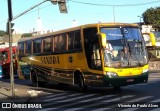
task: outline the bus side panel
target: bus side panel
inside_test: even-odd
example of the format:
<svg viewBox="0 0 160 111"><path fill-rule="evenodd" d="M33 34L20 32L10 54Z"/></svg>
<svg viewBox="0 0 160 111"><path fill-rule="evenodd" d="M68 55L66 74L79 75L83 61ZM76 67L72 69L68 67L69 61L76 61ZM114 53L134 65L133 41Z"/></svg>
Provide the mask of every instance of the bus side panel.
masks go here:
<svg viewBox="0 0 160 111"><path fill-rule="evenodd" d="M36 70L38 76L38 80L41 81L59 82L62 83L73 84L74 80L74 75L73 75L76 70L85 70L84 59L83 53L81 52L76 52L78 53L66 54L49 55L45 56L32 56L32 58L30 58L31 62L32 68L34 68L34 70Z"/></svg>

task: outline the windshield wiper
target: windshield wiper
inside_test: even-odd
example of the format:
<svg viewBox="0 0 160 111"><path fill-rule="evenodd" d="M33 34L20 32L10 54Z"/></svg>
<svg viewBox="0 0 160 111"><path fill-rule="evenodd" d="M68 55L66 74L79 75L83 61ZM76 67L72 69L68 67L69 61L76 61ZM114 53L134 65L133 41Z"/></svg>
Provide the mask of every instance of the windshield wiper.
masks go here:
<svg viewBox="0 0 160 111"><path fill-rule="evenodd" d="M130 52L130 58L131 56L134 60L134 62L139 66L141 66L142 65L139 60L135 55L131 53L131 49L128 43L129 52L128 50L129 54ZM130 59L129 58L129 60L130 60ZM136 61L137 62L135 62L135 61Z"/></svg>

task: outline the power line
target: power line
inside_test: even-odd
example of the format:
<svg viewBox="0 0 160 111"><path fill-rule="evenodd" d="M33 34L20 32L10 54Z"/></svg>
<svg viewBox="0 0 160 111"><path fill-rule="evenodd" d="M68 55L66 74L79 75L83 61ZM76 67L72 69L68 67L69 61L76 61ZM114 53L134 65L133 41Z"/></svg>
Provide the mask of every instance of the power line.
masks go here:
<svg viewBox="0 0 160 111"><path fill-rule="evenodd" d="M51 4L44 6L38 9L36 9L25 14L28 14L39 10L47 7L53 5ZM0 21L0 23L6 22L8 20L2 20L4 21Z"/></svg>
<svg viewBox="0 0 160 111"><path fill-rule="evenodd" d="M106 6L117 7L122 7L127 6L125 7L130 6L138 6L151 4L160 2L160 0L155 1L151 2L140 3L136 4L123 4L119 5L107 4L100 4L85 2L81 2L74 0L66 0L68 1L77 3L81 4L90 5L102 6ZM39 10L45 8L51 5L52 4L48 5L47 5L43 7L39 8L40 9ZM35 10L34 10L30 12L27 13L27 14L37 11L38 9L37 9ZM6 20L2 20L4 21L0 21L0 23L8 21Z"/></svg>
<svg viewBox="0 0 160 111"><path fill-rule="evenodd" d="M123 4L119 5L107 4L99 4L95 3L83 2L78 1L74 0L68 0L68 1L77 3L82 4L89 5L102 6L112 6L113 8L113 6L117 7L121 7L134 6L139 6L151 4L160 2L160 0L155 1L151 2L140 3L134 4Z"/></svg>

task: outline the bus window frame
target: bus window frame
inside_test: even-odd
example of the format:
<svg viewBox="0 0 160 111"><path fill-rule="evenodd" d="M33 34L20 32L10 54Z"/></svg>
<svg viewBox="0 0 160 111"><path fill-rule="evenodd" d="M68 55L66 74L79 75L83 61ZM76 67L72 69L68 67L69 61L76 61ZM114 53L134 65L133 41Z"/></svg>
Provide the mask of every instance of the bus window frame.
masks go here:
<svg viewBox="0 0 160 111"><path fill-rule="evenodd" d="M81 30L73 30L75 31L67 32L67 37L68 35L67 40L67 44L68 50L67 51L72 53L73 52L82 51L83 48L82 45L83 47L82 42L82 37ZM78 45L79 43L79 48L75 48L75 38L77 38L76 35L77 32L79 35L79 42ZM73 39L72 43L73 41L72 45L72 49L69 48L69 39L70 37L72 41ZM72 37L69 35L72 34Z"/></svg>
<svg viewBox="0 0 160 111"><path fill-rule="evenodd" d="M41 54L42 52L42 38L35 38L37 39L33 39L32 43L33 42L32 48L32 52L33 56L35 54ZM35 49L34 44L34 42L38 40L40 40L40 51L37 52L37 49L35 53L34 51L34 47ZM36 48L37 48L37 47L36 46Z"/></svg>
<svg viewBox="0 0 160 111"><path fill-rule="evenodd" d="M41 52L44 54L49 54L53 52L53 37L51 36L47 36L49 37L42 38L41 43L42 48L41 46ZM50 42L50 51L44 51L45 47L44 45L46 45L44 43L46 39L51 39Z"/></svg>
<svg viewBox="0 0 160 111"><path fill-rule="evenodd" d="M25 47L25 43L23 42L19 42L18 44L18 55L24 55L25 53L25 49L24 51ZM21 48L19 46L21 44L23 44L23 54Z"/></svg>
<svg viewBox="0 0 160 111"><path fill-rule="evenodd" d="M32 54L32 44L32 40L29 40L25 42L25 52L24 50L25 54L30 55L28 54ZM27 43L30 42L31 43L30 46L30 52L28 52L28 50ZM30 45L28 45L28 46L29 46Z"/></svg>

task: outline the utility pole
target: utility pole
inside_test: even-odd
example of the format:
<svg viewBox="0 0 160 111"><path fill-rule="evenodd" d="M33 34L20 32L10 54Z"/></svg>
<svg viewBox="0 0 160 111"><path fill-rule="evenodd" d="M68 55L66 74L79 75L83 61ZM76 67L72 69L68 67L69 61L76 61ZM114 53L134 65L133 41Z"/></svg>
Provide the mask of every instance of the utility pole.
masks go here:
<svg viewBox="0 0 160 111"><path fill-rule="evenodd" d="M140 25L141 23L142 16L138 16L140 19Z"/></svg>
<svg viewBox="0 0 160 111"><path fill-rule="evenodd" d="M11 85L12 97L15 98L15 93L14 84L14 80L13 65L13 60L12 47L12 43L13 41L11 27L12 29L12 23L11 22L13 17L12 16L12 1L10 0L8 0L8 24L7 22L8 27L7 25L9 37L9 42L10 56L10 79Z"/></svg>
<svg viewBox="0 0 160 111"><path fill-rule="evenodd" d="M115 23L115 10L113 5L113 17Z"/></svg>

